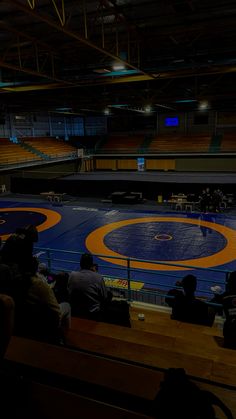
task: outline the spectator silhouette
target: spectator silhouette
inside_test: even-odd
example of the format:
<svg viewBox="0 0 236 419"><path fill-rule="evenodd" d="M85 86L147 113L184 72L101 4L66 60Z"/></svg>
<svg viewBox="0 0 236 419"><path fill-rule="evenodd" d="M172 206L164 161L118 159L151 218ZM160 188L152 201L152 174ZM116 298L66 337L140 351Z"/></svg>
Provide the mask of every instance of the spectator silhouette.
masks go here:
<svg viewBox="0 0 236 419"><path fill-rule="evenodd" d="M209 188L205 188L207 189L203 190L200 196L200 208L201 212L205 212L209 211L211 203L211 195L210 190Z"/></svg>
<svg viewBox="0 0 236 419"><path fill-rule="evenodd" d="M72 310L72 315L75 315L96 320L102 320L104 310L108 297L107 290L102 276L97 272L93 270L94 268L93 258L91 254L85 252L80 259L80 271L72 271L69 277L68 287L70 302Z"/></svg>
<svg viewBox="0 0 236 419"><path fill-rule="evenodd" d="M69 278L69 274L66 272L59 272L53 275L53 277L54 282L53 283L53 290L58 302L61 303L65 302L69 302L68 283Z"/></svg>
<svg viewBox="0 0 236 419"><path fill-rule="evenodd" d="M183 278L181 283L183 288L183 292L176 295L173 302L172 309L172 313L171 318L177 320L190 323L206 325L211 326L214 320L214 311L211 311L206 303L195 297L195 293L197 285L197 278L193 275L188 275Z"/></svg>
<svg viewBox="0 0 236 419"><path fill-rule="evenodd" d="M12 268L13 270L16 269L20 272L27 272L28 268L28 263L31 259L33 254L33 248L34 242L38 242L38 233L36 227L33 225L29 225L24 228L17 228L15 232L7 239L5 243L1 249L1 259L2 263L6 264Z"/></svg>
<svg viewBox="0 0 236 419"><path fill-rule="evenodd" d="M165 302L169 307L173 307L175 301L175 297L176 297L183 294L182 281L177 280L175 284L175 288L169 290L165 298Z"/></svg>
<svg viewBox="0 0 236 419"><path fill-rule="evenodd" d="M57 301L53 292L47 283L42 280L37 274L38 266L38 259L32 256L33 248L33 244L37 237L37 230L31 226L27 230L17 229L15 233L7 239L2 249L1 258L4 263L0 265L0 270L4 275L0 279L0 292L6 293L13 298L15 305L15 329L13 333L42 340L60 342L62 320L69 324L70 310L66 311L68 307L60 306Z"/></svg>
<svg viewBox="0 0 236 419"><path fill-rule="evenodd" d="M37 276L38 263L37 259L32 257L28 262L27 273L22 273L23 282L25 285L24 290L20 290L20 292L15 299L16 304L15 333L18 335L45 341L54 342L60 341L60 328L62 317L60 307L52 290L47 283Z"/></svg>
<svg viewBox="0 0 236 419"><path fill-rule="evenodd" d="M220 285L215 285L210 288L214 295L213 296L209 301L209 302L214 304L218 304L220 306L213 306L213 310L214 309L216 314L220 316L224 315L223 314L223 306L222 306L224 295L225 297L226 293L225 290L223 293L222 288Z"/></svg>
<svg viewBox="0 0 236 419"><path fill-rule="evenodd" d="M230 274L230 276L226 285L226 290L224 294L222 302L223 304L223 308L226 318L223 329L224 339L225 346L236 349L236 270Z"/></svg>
<svg viewBox="0 0 236 419"><path fill-rule="evenodd" d="M212 200L213 211L216 212L220 212L220 205L223 200L223 194L221 190L219 189L217 189L213 191Z"/></svg>
<svg viewBox="0 0 236 419"><path fill-rule="evenodd" d="M112 300L112 293L107 290L102 276L96 271L97 269L93 262L93 258L91 254L86 253L81 256L80 263L80 271L75 271L70 274L68 283L69 297L73 315L99 321L103 321L108 323L117 324L130 327L129 305L128 305L127 301Z"/></svg>

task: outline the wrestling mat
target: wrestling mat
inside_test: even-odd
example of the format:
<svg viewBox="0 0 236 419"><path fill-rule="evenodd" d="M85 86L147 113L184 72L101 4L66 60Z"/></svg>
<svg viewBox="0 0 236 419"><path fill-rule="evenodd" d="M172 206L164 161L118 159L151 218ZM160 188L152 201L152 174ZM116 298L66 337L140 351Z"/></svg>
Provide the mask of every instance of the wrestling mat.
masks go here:
<svg viewBox="0 0 236 419"><path fill-rule="evenodd" d="M144 259L144 263L136 260L130 262L131 270L130 277L134 280L133 289L148 288L168 288L181 278L188 273L194 273L199 280L199 288L203 293L207 293L213 284L224 282L228 271L236 270L236 217L228 214L213 214L181 213L134 210L120 210L105 208L100 209L75 206L53 206L47 203L38 204L1 201L0 206L0 234L3 240L17 228L31 223L37 225L39 233L39 241L36 245L37 248L55 249L50 253L53 257L52 268L69 270L78 268L79 256L75 254L68 254L67 251L78 252L90 252L99 256L94 259L99 265L99 271L108 277L113 276L117 277L117 286L124 286L124 281L127 277L126 262L122 258ZM44 252L41 256L42 260L46 257ZM154 264L157 260L161 264ZM35 249L36 254L40 249ZM184 265L179 268L178 264Z"/></svg>

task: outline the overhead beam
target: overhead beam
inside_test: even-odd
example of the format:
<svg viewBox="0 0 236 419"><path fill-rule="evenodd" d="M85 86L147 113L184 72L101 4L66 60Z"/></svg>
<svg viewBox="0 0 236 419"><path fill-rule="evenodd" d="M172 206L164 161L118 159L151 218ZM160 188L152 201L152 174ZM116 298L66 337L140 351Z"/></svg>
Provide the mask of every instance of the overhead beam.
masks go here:
<svg viewBox="0 0 236 419"><path fill-rule="evenodd" d="M27 0L29 5L31 9L34 9L35 5L35 0Z"/></svg>
<svg viewBox="0 0 236 419"><path fill-rule="evenodd" d="M64 26L64 27L55 22L48 17L44 15L37 13L17 0L9 0L9 2L13 4L20 10L40 21L45 23L49 26L64 34L71 38L108 57L115 61L122 63L126 67L137 70L142 74L146 75L150 78L153 78L152 75L148 75L146 72L126 61L122 59L118 56L93 43L87 39L86 39L76 32L70 30Z"/></svg>
<svg viewBox="0 0 236 419"><path fill-rule="evenodd" d="M209 68L193 69L180 70L173 72L174 71L165 72L161 72L156 75L155 80L185 78L212 75L219 74L236 73L236 66L230 66L224 65L226 66L221 66ZM88 80L80 82L82 83L77 83L76 86L102 85L115 84L135 82L139 82L144 81L153 80L152 76L144 74L146 75L123 76L119 78L110 79L108 78L94 79L90 81Z"/></svg>
<svg viewBox="0 0 236 419"><path fill-rule="evenodd" d="M1 90L18 92L19 91L40 90L48 90L57 88L80 87L98 86L102 85L115 84L129 83L134 82L141 82L145 81L152 80L150 76L146 75L136 75L132 76L124 76L119 78L109 79L94 79L90 81L86 80L79 83L73 84L66 84L66 82L58 80L59 84L51 83L53 84L43 84L37 85L37 84L26 86L16 86L13 88L9 87L3 88ZM227 67L208 70L203 70L198 72L194 71L186 73L181 72L171 73L160 73L159 77L156 78L156 80L162 80L166 79L172 80L176 78L184 78L209 75L220 74L232 73L236 72L236 66L229 68ZM13 65L11 69L17 69ZM1 60L0 65L1 67Z"/></svg>
<svg viewBox="0 0 236 419"><path fill-rule="evenodd" d="M12 93L13 92L24 92L31 91L50 90L60 88L62 87L61 83L55 83L45 84L46 83L42 84L37 85L37 84L25 86L5 87L1 87L0 90L6 92ZM65 86L63 87L67 87L69 86Z"/></svg>
<svg viewBox="0 0 236 419"><path fill-rule="evenodd" d="M23 73L35 76L52 80L55 82L59 82L61 84L68 86L72 85L73 84L69 82L47 74L41 73L37 71L31 70L33 69L26 68L20 65L16 65L14 64L8 63L2 60L0 60L0 67L7 68L16 71L23 72Z"/></svg>
<svg viewBox="0 0 236 419"><path fill-rule="evenodd" d="M61 11L59 8L55 0L51 0L53 4L57 15L62 26L64 26L66 22L65 15L65 7L64 0L60 0L61 2Z"/></svg>
<svg viewBox="0 0 236 419"><path fill-rule="evenodd" d="M13 27L8 25L3 21L0 21L0 27L6 31L7 33L7 31L14 34L26 39L34 44L36 44L51 53L55 53L53 54L56 55L58 54L50 48L49 45L29 35L24 32L20 31Z"/></svg>
<svg viewBox="0 0 236 419"><path fill-rule="evenodd" d="M23 72L27 74L36 76L42 78L46 78L57 82L69 84L63 80L56 77L54 70L54 59L57 54L50 49L47 44L37 40L31 36L8 25L4 22L0 22L0 28L4 31L8 33L15 35L15 39L13 39L11 44L9 44L5 51L3 51L0 61L1 67L7 68L15 71ZM40 65L39 54L45 58L44 63L48 61L49 65L47 72L41 70L44 66ZM25 41L29 42L31 48L27 50L27 54L25 54L25 49L21 45L22 41L24 45ZM24 53L24 57L30 61L30 67L27 67L22 61L22 57ZM11 52L15 52L15 56Z"/></svg>

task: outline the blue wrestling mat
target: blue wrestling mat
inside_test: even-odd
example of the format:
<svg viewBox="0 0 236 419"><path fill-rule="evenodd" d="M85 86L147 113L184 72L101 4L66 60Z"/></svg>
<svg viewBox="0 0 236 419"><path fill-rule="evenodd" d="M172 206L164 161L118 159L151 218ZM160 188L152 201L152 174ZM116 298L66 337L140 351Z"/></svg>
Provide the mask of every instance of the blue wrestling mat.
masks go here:
<svg viewBox="0 0 236 419"><path fill-rule="evenodd" d="M199 280L199 289L204 295L208 292L211 285L225 281L227 271L236 270L236 216L224 214L213 214L181 213L134 210L122 210L89 208L77 206L62 206L54 207L48 203L40 204L31 203L19 205L20 202L0 201L0 235L4 239L17 228L31 223L37 225L39 233L39 241L36 246L63 251L85 252L86 251L104 256L96 258L101 273L107 276L111 275L120 278L127 278L126 263L120 258L125 257L146 260L142 263L135 260L131 262L131 278L144 283L146 288L169 288L179 279L188 273L194 273ZM54 268L71 270L78 268L79 256L53 251L53 264ZM184 265L181 269L176 264ZM155 260L161 264L154 264Z"/></svg>

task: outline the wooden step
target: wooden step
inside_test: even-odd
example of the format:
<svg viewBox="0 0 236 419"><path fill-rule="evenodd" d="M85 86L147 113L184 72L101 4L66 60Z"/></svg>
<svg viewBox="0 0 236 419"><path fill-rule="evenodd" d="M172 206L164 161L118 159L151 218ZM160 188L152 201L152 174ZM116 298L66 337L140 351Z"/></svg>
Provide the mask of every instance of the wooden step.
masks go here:
<svg viewBox="0 0 236 419"><path fill-rule="evenodd" d="M149 400L153 400L159 388L160 381L163 379L163 372L156 371L139 366L129 365L129 364L100 357L88 353L80 352L66 348L13 336L11 340L5 356L5 360L19 363L23 365L48 371L55 374L59 374L72 379L77 379L92 384L106 387L115 391L129 394L136 397L140 397ZM90 338L94 339L90 334Z"/></svg>
<svg viewBox="0 0 236 419"><path fill-rule="evenodd" d="M85 353L13 336L6 353L5 360L17 366L17 374L27 375L28 370L32 376L37 368L41 374L46 371L51 374L57 374L61 377L80 380L119 392L125 393L131 396L140 397L148 402L154 398L159 389L164 376L162 371L149 369L109 359L101 358L92 354ZM128 418L133 419L146 418L146 416L113 406L105 405L103 411L103 404L97 400L93 400L69 393L59 389L33 382L31 389L32 399L37 407L34 415L36 419L42 417L46 419L54 416L60 419L75 419L79 417L90 417L88 412L94 412L96 418L100 418L99 414L105 419L112 415L112 419ZM191 371L197 370L205 373L205 377L212 379L216 378L216 382L220 383L221 374L227 373L229 378L230 372L224 364L218 364L217 369L215 363L199 357L190 357L180 353L172 354L166 350L154 350L150 348L142 351L142 345L136 347L135 353L131 343L127 343L130 347L130 355L132 359L138 359L138 354L145 356L149 364L151 359L157 364L164 366L164 360L168 368L190 365L194 366ZM234 417L236 406L235 388L230 388L230 379L227 383L227 388L208 382L200 382L193 380L202 388L212 391L231 409ZM103 345L107 345L107 353L112 347L112 338L98 337L93 335L77 332L82 346L91 345L103 350ZM124 348L116 339L116 347L120 356L124 355ZM217 410L218 419L225 418ZM72 330L72 334L77 333ZM76 402L78 405L76 410Z"/></svg>
<svg viewBox="0 0 236 419"><path fill-rule="evenodd" d="M98 353L125 359L161 368L177 367L184 368L188 374L204 378L211 378L222 383L236 385L236 360L235 351L223 347L223 339L220 331L216 328L211 328L204 326L194 325L170 320L167 315L160 315L162 325L155 324L150 322L147 329L144 322L135 320L141 328L128 328L77 318L72 318L72 325L66 336L66 343L71 346ZM158 317L158 312L154 314Z"/></svg>
<svg viewBox="0 0 236 419"><path fill-rule="evenodd" d="M222 331L218 326L214 325L211 327L182 322L176 320L172 320L170 316L171 313L162 311L152 310L146 308L142 308L133 306L130 309L131 322L132 328L156 333L167 334L170 336L182 336L186 334L192 333L193 337L197 333L201 333L205 335L210 335L214 336L223 337ZM138 314L142 312L145 316L145 320L143 321L138 320Z"/></svg>

